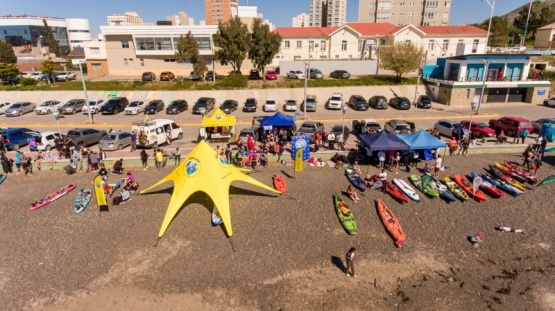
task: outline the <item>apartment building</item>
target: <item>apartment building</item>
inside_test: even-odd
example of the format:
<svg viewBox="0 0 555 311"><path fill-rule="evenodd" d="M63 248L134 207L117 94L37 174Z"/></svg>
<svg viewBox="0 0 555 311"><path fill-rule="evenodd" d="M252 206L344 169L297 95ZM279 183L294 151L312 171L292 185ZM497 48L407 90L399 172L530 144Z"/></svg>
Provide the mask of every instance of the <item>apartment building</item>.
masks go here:
<svg viewBox="0 0 555 311"><path fill-rule="evenodd" d="M428 0L417 1L399 0L359 0L359 11L358 22L375 23L389 23L400 26L410 24L421 26L443 26L449 24L449 20L451 5L453 0L436 0L432 1Z"/></svg>
<svg viewBox="0 0 555 311"><path fill-rule="evenodd" d="M229 20L229 19L238 15L238 0L205 0L205 25L218 25L220 21L225 22Z"/></svg>
<svg viewBox="0 0 555 311"><path fill-rule="evenodd" d="M310 18L308 14L304 13L302 13L292 18L292 27L308 27Z"/></svg>
<svg viewBox="0 0 555 311"><path fill-rule="evenodd" d="M317 27L327 27L340 26L346 22L347 0L310 0L309 7L309 25L304 26Z"/></svg>
<svg viewBox="0 0 555 311"><path fill-rule="evenodd" d="M107 16L108 27L109 26L126 26L141 25L145 25L144 21L143 20L139 15L138 13L133 11L128 11L130 12L124 12L124 14L112 14Z"/></svg>

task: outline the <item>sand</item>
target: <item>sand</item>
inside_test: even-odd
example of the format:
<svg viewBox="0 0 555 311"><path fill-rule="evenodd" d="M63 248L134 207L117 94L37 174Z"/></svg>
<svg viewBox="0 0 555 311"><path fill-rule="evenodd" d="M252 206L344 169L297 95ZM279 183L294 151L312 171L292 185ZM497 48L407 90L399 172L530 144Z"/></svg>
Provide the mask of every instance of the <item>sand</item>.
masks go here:
<svg viewBox="0 0 555 311"><path fill-rule="evenodd" d="M170 198L172 183L162 185L150 194L132 197L131 201L100 215L94 202L80 215L75 215L70 207L79 189L89 185L94 175L82 173L70 176L60 172L41 171L32 176L10 176L0 187L0 246L0 300L6 310L386 310L555 310L555 247L553 185L536 188L532 186L520 197L507 197L482 202L457 202L448 204L438 199L423 198L421 203L399 204L387 195L375 190L365 193L358 204L348 201L358 222L360 234L349 237L341 227L333 208L332 195L345 190L349 184L340 169L305 166L305 172L293 175L292 168L274 163L250 175L269 185L274 174L284 171L295 178L287 178L288 196L277 196L248 184L236 183L230 188L234 249L221 227L212 227L210 220L211 201L203 193L192 195L156 247L157 235ZM472 155L467 158L459 156L447 157L444 164L451 168L441 174L469 174L472 169L480 172L490 163L504 159L521 160L518 155ZM379 221L374 204L374 198L382 198L395 213L407 234L403 248L397 249ZM53 190L69 183L76 183L79 188L64 197L34 212L27 211L30 204ZM136 172L142 190L165 176L171 168ZM356 263L357 278L348 277L342 270L344 255L352 245L358 249ZM547 162L538 173L540 180L555 173L554 159L547 157ZM484 232L484 242L476 248L470 246L466 238L478 231ZM525 234L503 233L493 230L498 224L526 229ZM406 171L395 175L390 172L388 177L408 178ZM378 170L371 166L370 174Z"/></svg>

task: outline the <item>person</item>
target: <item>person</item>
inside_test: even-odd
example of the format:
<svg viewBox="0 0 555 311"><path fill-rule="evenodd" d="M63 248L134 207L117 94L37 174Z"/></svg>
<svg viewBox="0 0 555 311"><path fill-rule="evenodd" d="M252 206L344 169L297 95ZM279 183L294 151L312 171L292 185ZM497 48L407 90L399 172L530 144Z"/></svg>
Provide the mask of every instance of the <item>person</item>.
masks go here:
<svg viewBox="0 0 555 311"><path fill-rule="evenodd" d="M374 182L374 180L371 175L366 175L366 177L364 179L364 184L368 187L369 187L373 186Z"/></svg>
<svg viewBox="0 0 555 311"><path fill-rule="evenodd" d="M523 154L524 158L524 163L523 161L522 166L526 166L529 171L530 169L530 167L531 161L533 157L533 146L531 145L527 147Z"/></svg>
<svg viewBox="0 0 555 311"><path fill-rule="evenodd" d="M101 176L103 181L106 182L108 179L108 171L105 166L104 163L101 163L99 168L98 175L100 175Z"/></svg>
<svg viewBox="0 0 555 311"><path fill-rule="evenodd" d="M258 165L258 155L256 151L255 149L249 156L250 165L254 171L256 168L257 163Z"/></svg>
<svg viewBox="0 0 555 311"><path fill-rule="evenodd" d="M398 170L400 162L401 156L399 151L397 151L394 156L393 159L393 172L396 174L398 174Z"/></svg>
<svg viewBox="0 0 555 311"><path fill-rule="evenodd" d="M131 144L131 152L136 151L137 133L136 135L135 131L132 131L130 136Z"/></svg>
<svg viewBox="0 0 555 311"><path fill-rule="evenodd" d="M539 80L542 81L543 81L544 77L544 71L540 71L539 76Z"/></svg>
<svg viewBox="0 0 555 311"><path fill-rule="evenodd" d="M518 144L522 135L522 129L519 127L517 127L517 128L514 135L513 140L513 144L517 143Z"/></svg>
<svg viewBox="0 0 555 311"><path fill-rule="evenodd" d="M249 134L247 134L247 147L249 151L251 151L255 149L255 142L253 137Z"/></svg>
<svg viewBox="0 0 555 311"><path fill-rule="evenodd" d="M331 161L335 164L335 168L339 168L341 163L341 157L337 152L335 155L330 158L330 162Z"/></svg>
<svg viewBox="0 0 555 311"><path fill-rule="evenodd" d="M337 136L337 142L339 151L340 150L344 150L344 144L345 142L343 133L339 133Z"/></svg>
<svg viewBox="0 0 555 311"><path fill-rule="evenodd" d="M501 131L497 138L498 138L498 143L501 144L505 143L507 141L507 137L504 131L505 130L501 130Z"/></svg>
<svg viewBox="0 0 555 311"><path fill-rule="evenodd" d="M181 161L181 151L179 147L177 147L176 150L174 158L174 165L176 166L180 165Z"/></svg>
<svg viewBox="0 0 555 311"><path fill-rule="evenodd" d="M121 158L115 162L113 166L113 172L119 175L122 174L123 174L123 159Z"/></svg>
<svg viewBox="0 0 555 311"><path fill-rule="evenodd" d="M377 155L378 155L379 167L379 169L383 169L384 168L385 158L385 153L382 149L382 151L379 151Z"/></svg>
<svg viewBox="0 0 555 311"><path fill-rule="evenodd" d="M495 229L502 232L508 232L519 233L523 233L524 235L524 230L522 229L517 229L510 227L500 226L496 226Z"/></svg>
<svg viewBox="0 0 555 311"><path fill-rule="evenodd" d="M322 133L319 132L315 134L315 145L319 147L322 145Z"/></svg>
<svg viewBox="0 0 555 311"><path fill-rule="evenodd" d="M528 137L529 133L528 128L524 128L522 131L521 138L522 138L522 142L520 143L525 144L525 139Z"/></svg>
<svg viewBox="0 0 555 311"><path fill-rule="evenodd" d="M163 161L163 154L161 150L157 150L155 153L155 161L156 167L159 171L160 170L162 169Z"/></svg>
<svg viewBox="0 0 555 311"><path fill-rule="evenodd" d="M361 169L358 163L358 161L355 161L353 165L353 169L357 174L361 175L362 173L361 174Z"/></svg>
<svg viewBox="0 0 555 311"><path fill-rule="evenodd" d="M412 166L414 167L418 167L419 156L419 152L415 150L413 153L412 160Z"/></svg>
<svg viewBox="0 0 555 311"><path fill-rule="evenodd" d="M503 81L504 75L503 76L503 72L500 68L497 74L497 81Z"/></svg>
<svg viewBox="0 0 555 311"><path fill-rule="evenodd" d="M24 153L22 156L22 166L24 170L25 175L27 175L29 173L33 174L31 158L30 156L26 156Z"/></svg>
<svg viewBox="0 0 555 311"><path fill-rule="evenodd" d="M534 70L532 73L532 80L535 80L533 81L537 80L537 76L538 74L537 70Z"/></svg>
<svg viewBox="0 0 555 311"><path fill-rule="evenodd" d="M285 141L282 139L280 139L278 145L276 145L276 149L278 157L277 161L275 162L280 162L282 154L283 154L285 147Z"/></svg>
<svg viewBox="0 0 555 311"><path fill-rule="evenodd" d="M225 156L226 160L230 163L232 162L232 150L230 144L227 144L226 147L225 152Z"/></svg>
<svg viewBox="0 0 555 311"><path fill-rule="evenodd" d="M268 159L266 153L265 154L264 152L259 154L259 165L265 167L267 167L268 161Z"/></svg>
<svg viewBox="0 0 555 311"><path fill-rule="evenodd" d="M15 156L15 162L14 162L16 166L17 170L17 174L20 174L20 171L22 163L21 158L22 160L22 155L23 155L21 151L16 151Z"/></svg>
<svg viewBox="0 0 555 311"><path fill-rule="evenodd" d="M457 155L460 154L466 157L468 156L468 150L470 143L468 137L464 137L461 142L461 146Z"/></svg>
<svg viewBox="0 0 555 311"><path fill-rule="evenodd" d="M53 156L50 150L48 150L46 151L45 160L48 164L50 168L50 170L53 170Z"/></svg>
<svg viewBox="0 0 555 311"><path fill-rule="evenodd" d="M542 136L538 134L538 135L535 139L534 151L539 151L541 147L543 139L543 137Z"/></svg>
<svg viewBox="0 0 555 311"><path fill-rule="evenodd" d="M354 201L356 203L358 203L359 199L358 195L353 186L351 185L349 185L347 189L347 193L350 199Z"/></svg>
<svg viewBox="0 0 555 311"><path fill-rule="evenodd" d="M428 174L429 175L431 171L430 167L428 162L426 162L424 168L423 167L423 172L424 174Z"/></svg>
<svg viewBox="0 0 555 311"><path fill-rule="evenodd" d="M141 162L142 160L143 171L146 171L148 167L148 154L147 154L145 149L142 149L141 153L140 154Z"/></svg>
<svg viewBox="0 0 555 311"><path fill-rule="evenodd" d="M469 240L471 244L473 247L477 247L479 243L483 242L482 241L483 234L482 233L482 232L478 232L474 235L469 237Z"/></svg>
<svg viewBox="0 0 555 311"><path fill-rule="evenodd" d="M442 155L438 155L435 164L434 171L434 175L435 179L439 179L439 171L440 171L442 167L442 162L443 160L441 156Z"/></svg>
<svg viewBox="0 0 555 311"><path fill-rule="evenodd" d="M355 255L356 249L355 247L351 247L347 253L345 259L346 257L346 275L349 276L349 273L352 277L356 278L356 276L354 266Z"/></svg>
<svg viewBox="0 0 555 311"><path fill-rule="evenodd" d="M328 145L328 149L330 150L334 150L336 148L334 148L336 137L334 133L332 132L330 132L327 136Z"/></svg>
<svg viewBox="0 0 555 311"><path fill-rule="evenodd" d="M382 191L385 192L386 190L386 188L385 183L383 183L387 178L387 173L383 167L381 171L378 175L379 178L382 183Z"/></svg>
<svg viewBox="0 0 555 311"><path fill-rule="evenodd" d="M458 144L456 139L454 135L448 143L449 151L449 155L452 156L457 150Z"/></svg>
<svg viewBox="0 0 555 311"><path fill-rule="evenodd" d="M72 160L72 165L76 170L77 168L77 166L81 157L81 153L77 150L78 151L74 151L72 157L71 162Z"/></svg>
<svg viewBox="0 0 555 311"><path fill-rule="evenodd" d="M161 149L163 156L163 160L162 167L165 167L167 163L169 157L168 153L166 149Z"/></svg>
<svg viewBox="0 0 555 311"><path fill-rule="evenodd" d="M35 158L34 162L36 163L37 167L37 168L40 172L41 168L41 164L44 159L44 157L41 151L39 151L36 158Z"/></svg>

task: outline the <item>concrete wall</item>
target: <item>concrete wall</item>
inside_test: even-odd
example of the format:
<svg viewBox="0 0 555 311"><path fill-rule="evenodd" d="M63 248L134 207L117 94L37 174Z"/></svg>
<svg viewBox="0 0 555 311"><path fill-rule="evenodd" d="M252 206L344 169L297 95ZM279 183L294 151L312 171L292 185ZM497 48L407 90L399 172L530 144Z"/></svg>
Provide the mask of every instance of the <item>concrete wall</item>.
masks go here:
<svg viewBox="0 0 555 311"><path fill-rule="evenodd" d="M327 78L332 71L337 70L347 70L352 76L367 75L372 75L376 73L376 68L377 64L376 60L362 60L340 61L335 61L328 60L324 61L311 61L309 64L311 68L318 68L324 75ZM289 70L300 70L304 72L305 64L303 61L281 61L279 65L280 67L280 75L284 77Z"/></svg>

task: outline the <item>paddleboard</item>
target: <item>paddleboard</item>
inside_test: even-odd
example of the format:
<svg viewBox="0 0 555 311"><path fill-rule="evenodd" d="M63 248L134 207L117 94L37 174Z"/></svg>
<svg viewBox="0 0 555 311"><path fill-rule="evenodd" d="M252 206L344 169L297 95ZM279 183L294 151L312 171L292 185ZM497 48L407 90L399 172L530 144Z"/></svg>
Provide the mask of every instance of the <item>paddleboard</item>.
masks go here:
<svg viewBox="0 0 555 311"><path fill-rule="evenodd" d="M73 211L77 214L79 214L83 212L88 205L90 201L92 194L92 190L88 188L85 188L80 190L74 202L73 207Z"/></svg>
<svg viewBox="0 0 555 311"><path fill-rule="evenodd" d="M102 177L101 175L97 175L94 179L93 183L94 187L94 190L96 201L100 211L101 212L105 211L108 212L109 210L107 199L105 194L104 191L102 183Z"/></svg>
<svg viewBox="0 0 555 311"><path fill-rule="evenodd" d="M399 179L393 179L393 183L406 195L412 200L415 201L420 201L419 195L416 192L410 185L403 180Z"/></svg>
<svg viewBox="0 0 555 311"><path fill-rule="evenodd" d="M73 190L77 186L69 184L71 185L62 187L54 192L48 195L40 200L36 202L31 204L29 210L32 211L36 210L46 205L47 205L61 197Z"/></svg>

